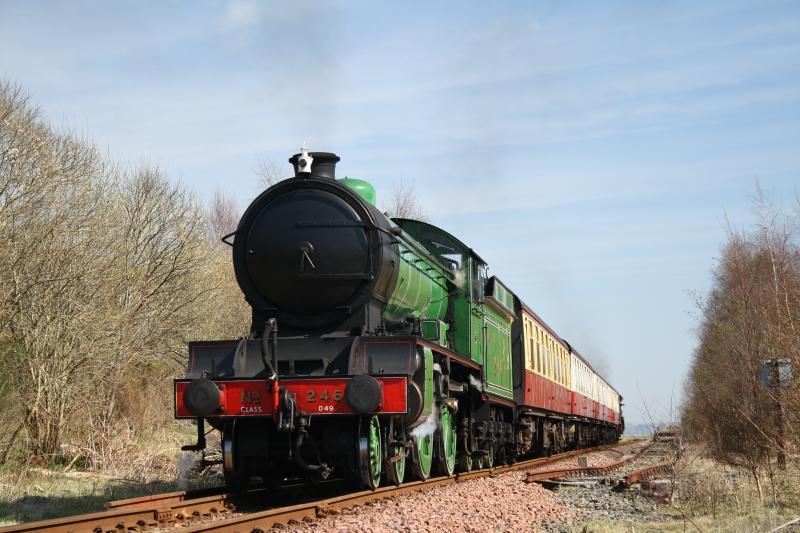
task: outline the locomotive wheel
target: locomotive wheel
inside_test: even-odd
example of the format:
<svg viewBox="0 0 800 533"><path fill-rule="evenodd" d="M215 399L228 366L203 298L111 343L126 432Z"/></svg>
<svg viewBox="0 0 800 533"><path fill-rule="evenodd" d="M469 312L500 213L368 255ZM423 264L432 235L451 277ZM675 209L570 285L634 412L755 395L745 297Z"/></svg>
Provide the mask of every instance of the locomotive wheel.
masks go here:
<svg viewBox="0 0 800 533"><path fill-rule="evenodd" d="M455 422L452 412L449 407L442 406L439 424L439 429L437 432L437 467L439 474L449 476L454 473L456 464L456 439L457 439Z"/></svg>
<svg viewBox="0 0 800 533"><path fill-rule="evenodd" d="M515 463L514 448L512 444L503 448L504 453L504 457L503 464L507 465L511 465Z"/></svg>
<svg viewBox="0 0 800 533"><path fill-rule="evenodd" d="M471 461L475 469L479 470L485 468L487 463L485 454L478 452L474 452L471 458Z"/></svg>
<svg viewBox="0 0 800 533"><path fill-rule="evenodd" d="M495 463L495 451L493 446L490 446L487 451L489 451L488 452L485 457L485 463L486 467L490 468L494 467Z"/></svg>
<svg viewBox="0 0 800 533"><path fill-rule="evenodd" d="M477 469L492 468L495 463L494 448L490 446L485 451L483 450L474 454L473 462Z"/></svg>
<svg viewBox="0 0 800 533"><path fill-rule="evenodd" d="M390 459L396 457L400 457L392 462L387 462L386 470L388 480L397 486L401 485L404 481L406 466L406 447L399 443L390 446L388 455Z"/></svg>
<svg viewBox="0 0 800 533"><path fill-rule="evenodd" d="M474 461L471 454L467 452L464 452L458 455L458 467L461 472L468 472L472 470Z"/></svg>
<svg viewBox="0 0 800 533"><path fill-rule="evenodd" d="M225 485L234 492L242 492L246 489L247 480L244 474L241 470L241 462L240 458L236 456L236 421L235 419L224 426L222 443L223 453L223 466Z"/></svg>
<svg viewBox="0 0 800 533"><path fill-rule="evenodd" d="M420 480L426 480L430 475L433 458L433 434L422 436L412 436L412 460L413 468L416 478Z"/></svg>
<svg viewBox="0 0 800 533"><path fill-rule="evenodd" d="M382 469L382 450L380 428L378 417L374 415L360 418L358 453L359 467L362 481L368 488L373 489L377 488L380 484Z"/></svg>

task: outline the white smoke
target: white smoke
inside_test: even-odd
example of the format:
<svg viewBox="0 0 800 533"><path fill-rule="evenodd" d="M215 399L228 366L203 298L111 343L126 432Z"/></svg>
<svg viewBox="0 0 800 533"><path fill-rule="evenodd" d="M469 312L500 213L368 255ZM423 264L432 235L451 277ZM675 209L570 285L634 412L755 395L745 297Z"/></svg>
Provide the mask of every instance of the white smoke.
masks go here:
<svg viewBox="0 0 800 533"><path fill-rule="evenodd" d="M481 392L483 391L483 386L481 382L473 376L469 374L468 378L469 380L469 384L476 389Z"/></svg>
<svg viewBox="0 0 800 533"><path fill-rule="evenodd" d="M190 475L200 461L199 454L192 452L182 452L177 461L177 486L178 490L187 490Z"/></svg>
<svg viewBox="0 0 800 533"><path fill-rule="evenodd" d="M455 271L455 275L454 280L455 285L460 288L463 287L466 282L466 277L467 279L466 273L464 269L460 269Z"/></svg>
<svg viewBox="0 0 800 533"><path fill-rule="evenodd" d="M438 421L439 419L437 406L434 404L430 413L424 422L418 426L412 429L411 433L412 437L421 438L432 435L436 430L438 426Z"/></svg>

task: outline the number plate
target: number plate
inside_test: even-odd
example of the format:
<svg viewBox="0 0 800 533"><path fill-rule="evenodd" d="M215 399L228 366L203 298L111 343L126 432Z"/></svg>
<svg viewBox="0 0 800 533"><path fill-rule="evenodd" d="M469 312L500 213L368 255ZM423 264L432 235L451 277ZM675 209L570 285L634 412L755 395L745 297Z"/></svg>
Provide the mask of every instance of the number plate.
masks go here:
<svg viewBox="0 0 800 533"><path fill-rule="evenodd" d="M338 380L327 380L296 382L289 384L288 387L294 397L299 410L304 413L313 414L338 413L345 407L349 412L349 406L344 398L344 391L347 383L337 379Z"/></svg>

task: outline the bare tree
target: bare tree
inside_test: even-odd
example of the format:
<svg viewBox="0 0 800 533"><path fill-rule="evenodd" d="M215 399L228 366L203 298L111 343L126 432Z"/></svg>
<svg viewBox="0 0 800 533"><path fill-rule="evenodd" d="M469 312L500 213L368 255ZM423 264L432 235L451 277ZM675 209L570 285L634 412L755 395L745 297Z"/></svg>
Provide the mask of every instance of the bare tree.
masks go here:
<svg viewBox="0 0 800 533"><path fill-rule="evenodd" d="M413 182L407 182L402 179L393 186L388 204L384 204L383 209L391 218L407 218L416 220L427 221L428 217L418 199Z"/></svg>
<svg viewBox="0 0 800 533"><path fill-rule="evenodd" d="M197 338L211 339L236 337L246 334L249 326L250 310L237 283L233 269L231 249L220 241L220 237L236 230L240 216L235 200L229 195L217 191L206 209L206 226L210 248L207 254L205 273L205 282L214 289L205 297L203 304L207 312L196 320L195 329Z"/></svg>
<svg viewBox="0 0 800 533"><path fill-rule="evenodd" d="M0 327L6 340L0 347L3 370L17 378L12 394L20 411L29 441L35 453L56 453L61 442L81 370L88 358L83 348L87 345L87 337L81 330L87 325L95 323L96 315L90 303L108 258L108 244L104 213L108 184L104 176L111 171L92 146L70 135L55 133L43 124L18 87L3 83L0 87L0 299Z"/></svg>
<svg viewBox="0 0 800 533"><path fill-rule="evenodd" d="M177 374L185 362L185 342L191 338L233 335L248 328L246 306L235 283L228 248L208 242L208 226L224 227L236 219L231 202L220 197L211 225L191 193L182 186L171 184L157 168L143 167L127 171L100 155L88 141L53 129L40 118L20 89L9 84L0 84L0 376L14 376L12 386L0 386L9 412L23 425L31 453L53 456L60 454L66 438L86 453L90 464L107 464L116 447L128 445L118 437L122 429L141 428L170 417L168 378Z"/></svg>
<svg viewBox="0 0 800 533"><path fill-rule="evenodd" d="M232 195L217 189L206 209L206 217L207 237L210 243L216 244L219 243L222 236L232 233L237 227L240 216L240 212L236 202Z"/></svg>
<svg viewBox="0 0 800 533"><path fill-rule="evenodd" d="M292 177L291 173L282 169L275 160L268 156L258 162L255 171L256 174L259 178L259 184L265 189L270 187L280 181Z"/></svg>
<svg viewBox="0 0 800 533"><path fill-rule="evenodd" d="M772 480L772 462L778 452L797 450L799 445L800 404L797 376L786 391L766 389L758 380L759 368L764 360L778 357L790 360L797 369L800 344L798 340L796 318L800 309L800 245L797 240L797 223L779 211L769 197L758 186L754 205L759 224L752 233L728 227L728 240L715 270L713 290L701 304L700 343L695 353L686 389L684 425L689 435L703 443L715 458L727 464L747 469L752 475L760 495L762 491L759 472L766 468ZM781 438L777 421L776 405L780 411L786 427L786 440Z"/></svg>

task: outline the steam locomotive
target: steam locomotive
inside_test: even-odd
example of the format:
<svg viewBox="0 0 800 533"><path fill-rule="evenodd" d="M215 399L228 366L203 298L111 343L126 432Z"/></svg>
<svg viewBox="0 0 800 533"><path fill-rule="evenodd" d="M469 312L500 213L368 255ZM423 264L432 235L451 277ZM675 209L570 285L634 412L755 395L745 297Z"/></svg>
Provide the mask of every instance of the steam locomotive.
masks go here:
<svg viewBox="0 0 800 533"><path fill-rule="evenodd" d="M235 232L222 239L231 246L236 279L252 309L251 333L244 339L190 342L187 376L174 382L175 417L197 420L197 443L183 448L198 451L206 448L206 423L221 432L225 480L230 489L242 490L259 485L276 486L291 480L351 479L373 490L382 483L400 484L412 477L418 479L512 462L519 457L616 442L624 428L620 396L569 343L561 338L497 277L488 275L486 263L469 247L444 230L426 222L385 216L376 206L374 187L364 180L334 177L338 155L304 149L289 159L296 175L263 191L246 210Z"/></svg>

